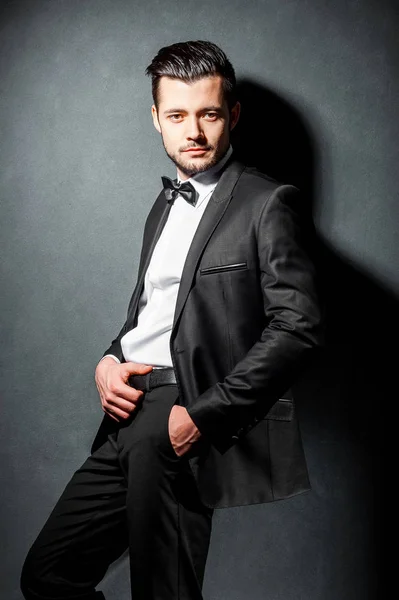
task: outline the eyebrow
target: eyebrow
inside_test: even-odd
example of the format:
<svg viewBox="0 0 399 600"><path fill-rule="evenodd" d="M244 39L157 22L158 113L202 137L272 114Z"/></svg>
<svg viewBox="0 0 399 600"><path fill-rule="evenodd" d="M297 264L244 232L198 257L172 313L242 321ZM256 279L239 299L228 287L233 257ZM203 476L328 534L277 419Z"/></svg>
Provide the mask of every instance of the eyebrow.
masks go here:
<svg viewBox="0 0 399 600"><path fill-rule="evenodd" d="M199 111L203 113L206 112L214 111L217 112L221 112L223 107L219 106L209 106L204 108ZM188 112L184 109L180 108L173 108L163 111L164 115L176 113L184 113Z"/></svg>

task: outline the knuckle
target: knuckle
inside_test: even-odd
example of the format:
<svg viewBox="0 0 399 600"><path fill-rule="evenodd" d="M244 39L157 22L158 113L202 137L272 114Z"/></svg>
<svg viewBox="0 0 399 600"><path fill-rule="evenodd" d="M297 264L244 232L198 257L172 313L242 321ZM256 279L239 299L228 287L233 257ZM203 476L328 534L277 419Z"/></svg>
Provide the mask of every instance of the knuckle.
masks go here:
<svg viewBox="0 0 399 600"><path fill-rule="evenodd" d="M118 389L118 385L114 382L110 382L108 387L108 391L114 394L117 393Z"/></svg>

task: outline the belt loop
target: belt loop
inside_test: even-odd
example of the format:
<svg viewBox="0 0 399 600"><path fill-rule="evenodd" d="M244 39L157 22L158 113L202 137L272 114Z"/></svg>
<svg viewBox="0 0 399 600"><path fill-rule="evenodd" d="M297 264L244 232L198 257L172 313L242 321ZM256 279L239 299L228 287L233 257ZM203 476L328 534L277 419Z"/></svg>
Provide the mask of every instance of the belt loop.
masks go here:
<svg viewBox="0 0 399 600"><path fill-rule="evenodd" d="M151 372L145 375L145 390L147 393L149 392L151 388L150 387L150 380Z"/></svg>

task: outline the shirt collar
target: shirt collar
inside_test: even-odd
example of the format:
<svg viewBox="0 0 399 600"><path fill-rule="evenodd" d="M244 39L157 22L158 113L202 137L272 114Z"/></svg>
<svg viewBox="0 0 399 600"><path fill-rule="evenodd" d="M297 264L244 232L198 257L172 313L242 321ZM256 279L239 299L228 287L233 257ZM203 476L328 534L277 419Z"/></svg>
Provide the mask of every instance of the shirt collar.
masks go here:
<svg viewBox="0 0 399 600"><path fill-rule="evenodd" d="M221 176L223 169L230 157L233 151L231 144L221 160L215 165L206 171L194 175L187 180L184 180L191 182L197 192L198 196L197 206L201 203L204 198L215 188ZM179 175L177 175L177 180L181 182Z"/></svg>

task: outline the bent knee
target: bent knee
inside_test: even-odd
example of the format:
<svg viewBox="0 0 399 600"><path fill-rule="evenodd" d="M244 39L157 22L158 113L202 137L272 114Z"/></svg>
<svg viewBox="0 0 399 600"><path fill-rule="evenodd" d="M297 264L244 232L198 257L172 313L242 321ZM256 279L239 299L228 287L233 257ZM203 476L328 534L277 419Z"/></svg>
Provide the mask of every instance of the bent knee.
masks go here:
<svg viewBox="0 0 399 600"><path fill-rule="evenodd" d="M20 587L23 595L26 600L39 600L50 596L53 591L53 585L51 585L51 580L48 569L46 569L45 564L31 553L29 553L23 565L20 580Z"/></svg>

